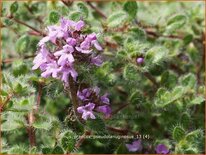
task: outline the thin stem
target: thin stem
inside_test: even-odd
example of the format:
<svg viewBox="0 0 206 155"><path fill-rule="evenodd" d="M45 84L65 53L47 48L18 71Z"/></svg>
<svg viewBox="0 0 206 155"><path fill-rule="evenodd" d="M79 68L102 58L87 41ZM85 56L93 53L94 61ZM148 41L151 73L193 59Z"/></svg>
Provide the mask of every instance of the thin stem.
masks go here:
<svg viewBox="0 0 206 155"><path fill-rule="evenodd" d="M107 18L105 14L91 3L92 2L87 2L89 6L93 9L101 16L105 19Z"/></svg>
<svg viewBox="0 0 206 155"><path fill-rule="evenodd" d="M31 26L24 22L17 19L12 16L7 17L10 19L11 19L17 23L25 26L33 30L34 31L35 31L42 35L45 35L43 32Z"/></svg>
<svg viewBox="0 0 206 155"><path fill-rule="evenodd" d="M2 104L1 102L0 109L2 112L6 104L8 104L12 97L13 97L13 93L12 93L8 95L6 99Z"/></svg>
<svg viewBox="0 0 206 155"><path fill-rule="evenodd" d="M123 104L125 105L121 105L119 108L112 112L112 115L115 115L116 114L121 110L128 106L130 104Z"/></svg>
<svg viewBox="0 0 206 155"><path fill-rule="evenodd" d="M79 121L84 124L84 122L82 118L81 119L79 112L78 114L77 109L79 106L77 95L77 91L76 87L75 82L72 77L73 76L69 75L69 83L70 95L73 105L75 114Z"/></svg>
<svg viewBox="0 0 206 155"><path fill-rule="evenodd" d="M176 65L174 64L170 64L170 69L171 69L176 72L176 73L180 75L185 73L184 72L184 71Z"/></svg>
<svg viewBox="0 0 206 155"><path fill-rule="evenodd" d="M76 149L78 149L84 141L86 137L86 136L91 135L91 131L85 131L85 132L80 138L75 145Z"/></svg>
<svg viewBox="0 0 206 155"><path fill-rule="evenodd" d="M143 74L146 78L147 76L147 80L148 78L157 88L159 85L156 81L156 80L152 75L147 72L144 72Z"/></svg>
<svg viewBox="0 0 206 155"><path fill-rule="evenodd" d="M29 12L33 15L34 15L34 13L32 9L33 8L31 8L27 5L25 5L25 6ZM42 19L39 17L35 17L35 18L39 23L43 23Z"/></svg>
<svg viewBox="0 0 206 155"><path fill-rule="evenodd" d="M40 105L42 93L43 86L42 83L39 83L39 85L37 97L36 109L36 113L38 110Z"/></svg>
<svg viewBox="0 0 206 155"><path fill-rule="evenodd" d="M69 7L73 2L74 1L68 0L61 0L61 1L65 6Z"/></svg>
<svg viewBox="0 0 206 155"><path fill-rule="evenodd" d="M107 127L106 126L107 130L118 133L124 135L125 135L130 131L128 129L124 129L116 128L108 126Z"/></svg>
<svg viewBox="0 0 206 155"><path fill-rule="evenodd" d="M33 123L35 118L34 117L33 111L29 113L27 117L27 121L29 126L27 128L28 135L29 137L29 141L30 147L32 147L36 145L36 143L35 130L32 126Z"/></svg>
<svg viewBox="0 0 206 155"><path fill-rule="evenodd" d="M21 58L22 57L17 58L19 57L15 58L8 58L3 60L3 63L11 63L16 60L21 59L28 59L33 58L37 55L32 55L28 56L25 56Z"/></svg>

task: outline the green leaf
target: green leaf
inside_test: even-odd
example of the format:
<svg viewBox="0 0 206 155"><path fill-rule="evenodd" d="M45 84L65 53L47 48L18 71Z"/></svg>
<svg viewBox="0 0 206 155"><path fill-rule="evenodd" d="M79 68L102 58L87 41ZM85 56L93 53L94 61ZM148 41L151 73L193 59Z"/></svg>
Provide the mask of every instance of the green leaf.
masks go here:
<svg viewBox="0 0 206 155"><path fill-rule="evenodd" d="M28 71L29 70L27 66L23 61L19 60L16 61L15 60L12 64L13 72L13 74L15 77L26 74Z"/></svg>
<svg viewBox="0 0 206 155"><path fill-rule="evenodd" d="M121 24L122 24L126 21L128 16L127 15L125 12L118 11L120 12L116 12L112 14L108 17L107 22L109 27L114 27L121 26Z"/></svg>
<svg viewBox="0 0 206 155"><path fill-rule="evenodd" d="M59 12L53 11L51 13L50 11L49 18L49 22L53 24L55 24L59 21L60 15L57 13Z"/></svg>
<svg viewBox="0 0 206 155"><path fill-rule="evenodd" d="M144 99L143 95L142 95L141 91L135 90L137 91L135 91L130 95L129 99L130 103L135 104L141 103Z"/></svg>
<svg viewBox="0 0 206 155"><path fill-rule="evenodd" d="M185 15L179 14L180 15L176 15L172 17L168 20L166 30L166 34L170 34L177 30L178 29L182 28L186 23L187 21L187 17Z"/></svg>
<svg viewBox="0 0 206 155"><path fill-rule="evenodd" d="M69 17L70 17L71 20L77 21L81 19L82 17L82 16L81 12L77 11L73 12L71 12Z"/></svg>
<svg viewBox="0 0 206 155"><path fill-rule="evenodd" d="M184 87L178 86L174 88L171 94L172 98L172 101L174 101L178 99L184 95L186 91Z"/></svg>
<svg viewBox="0 0 206 155"><path fill-rule="evenodd" d="M115 151L114 153L117 154L122 154L123 153L128 154L128 150L125 145L126 144L123 143L119 144L119 145Z"/></svg>
<svg viewBox="0 0 206 155"><path fill-rule="evenodd" d="M167 20L167 25L170 25L178 22L179 23L185 24L183 23L185 23L187 19L185 15L179 14L180 15L171 16L173 17L169 18L168 22Z"/></svg>
<svg viewBox="0 0 206 155"><path fill-rule="evenodd" d="M125 2L123 7L124 11L126 11L129 15L130 16L133 18L135 18L138 10L138 6L136 1L127 1L129 2Z"/></svg>
<svg viewBox="0 0 206 155"><path fill-rule="evenodd" d="M131 64L127 65L124 67L123 76L126 80L136 81L138 77L137 70L134 65L129 65Z"/></svg>
<svg viewBox="0 0 206 155"><path fill-rule="evenodd" d="M67 152L71 152L74 148L75 147L76 139L77 138L75 133L73 131L69 130L70 131L67 131L63 133L63 137L61 139L61 145L63 149Z"/></svg>
<svg viewBox="0 0 206 155"><path fill-rule="evenodd" d="M7 121L3 123L2 122L1 129L3 131L10 131L18 129L23 127L21 124L13 120L9 121Z"/></svg>
<svg viewBox="0 0 206 155"><path fill-rule="evenodd" d="M173 139L179 142L181 139L182 141L183 137L184 139L186 134L185 131L182 127L178 126L177 126L173 129L173 133L172 136L173 134Z"/></svg>
<svg viewBox="0 0 206 155"><path fill-rule="evenodd" d="M189 35L186 35L183 39L185 45L188 45L191 41L192 43L193 37L193 35L191 34L187 34Z"/></svg>
<svg viewBox="0 0 206 155"><path fill-rule="evenodd" d="M167 49L163 47L159 46L155 46L153 47L147 51L145 58L145 62L149 64L158 64L167 59L168 59L168 53L169 53Z"/></svg>
<svg viewBox="0 0 206 155"><path fill-rule="evenodd" d="M45 154L51 154L53 149L48 147L43 147L42 149L42 153Z"/></svg>
<svg viewBox="0 0 206 155"><path fill-rule="evenodd" d="M10 19L6 18L3 18L3 24L7 26L9 26L13 25L14 22Z"/></svg>
<svg viewBox="0 0 206 155"><path fill-rule="evenodd" d="M21 54L25 53L26 52L27 52L30 41L29 37L25 35L21 37L17 40L15 47L16 51Z"/></svg>
<svg viewBox="0 0 206 155"><path fill-rule="evenodd" d="M183 113L181 117L181 124L186 128L188 128L190 124L190 115L187 113Z"/></svg>
<svg viewBox="0 0 206 155"><path fill-rule="evenodd" d="M191 143L194 143L198 141L198 139L199 141L202 136L203 138L203 134L202 130L196 129L198 130L195 130L191 132L186 135L186 140Z"/></svg>
<svg viewBox="0 0 206 155"><path fill-rule="evenodd" d="M205 100L206 99L202 96L199 96L195 98L188 104L191 105L195 105L203 103Z"/></svg>
<svg viewBox="0 0 206 155"><path fill-rule="evenodd" d="M162 74L161 79L161 84L166 87L170 88L174 88L177 82L177 78L175 74L171 72L167 71L166 71Z"/></svg>
<svg viewBox="0 0 206 155"><path fill-rule="evenodd" d="M35 121L32 125L34 128L39 129L49 130L51 128L52 124L51 122L52 122L50 117L46 115L39 115L41 114L37 115L36 114Z"/></svg>
<svg viewBox="0 0 206 155"><path fill-rule="evenodd" d="M33 147L29 150L29 154L37 154L38 152L37 151L37 147Z"/></svg>
<svg viewBox="0 0 206 155"><path fill-rule="evenodd" d="M14 88L15 93L19 93L19 94L23 92L24 90L21 84L19 83L17 83Z"/></svg>
<svg viewBox="0 0 206 155"><path fill-rule="evenodd" d="M81 2L77 4L79 11L80 12L84 15L84 18L87 18L89 14L89 10L85 4Z"/></svg>
<svg viewBox="0 0 206 155"><path fill-rule="evenodd" d="M12 14L16 12L17 12L19 6L18 5L17 1L16 1L12 3L10 7L10 11Z"/></svg>
<svg viewBox="0 0 206 155"><path fill-rule="evenodd" d="M19 146L15 146L9 149L8 154L27 154L28 153L23 147Z"/></svg>
<svg viewBox="0 0 206 155"><path fill-rule="evenodd" d="M168 91L166 89L162 87L163 88L159 88L156 94L159 99L160 97L160 100L163 95L164 94Z"/></svg>
<svg viewBox="0 0 206 155"><path fill-rule="evenodd" d="M182 77L181 76L180 82L183 86L188 87L192 89L195 87L197 81L195 75L190 73L186 75Z"/></svg>
<svg viewBox="0 0 206 155"><path fill-rule="evenodd" d="M144 30L142 28L138 27L134 27L134 28L129 29L130 33L134 38L134 39L141 40L145 40L146 38L146 34Z"/></svg>
<svg viewBox="0 0 206 155"><path fill-rule="evenodd" d="M106 128L105 125L104 121L98 116L96 116L96 119L90 119L86 121L86 124L89 129L94 131L97 132L104 132Z"/></svg>
<svg viewBox="0 0 206 155"><path fill-rule="evenodd" d="M59 146L57 146L53 149L52 154L64 154L64 150Z"/></svg>

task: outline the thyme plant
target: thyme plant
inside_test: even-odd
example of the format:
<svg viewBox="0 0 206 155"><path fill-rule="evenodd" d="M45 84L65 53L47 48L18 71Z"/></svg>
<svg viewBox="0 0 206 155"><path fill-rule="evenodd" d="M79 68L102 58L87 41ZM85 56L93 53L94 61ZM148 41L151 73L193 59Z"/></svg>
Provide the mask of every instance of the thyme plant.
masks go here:
<svg viewBox="0 0 206 155"><path fill-rule="evenodd" d="M1 153L8 154L44 154L93 153L126 154L131 153L152 154L199 154L204 153L204 113L205 89L204 85L205 43L205 33L204 2L138 2L134 1L110 2L56 1L46 1L4 2L1 10L2 72L2 86L0 95L1 129Z"/></svg>

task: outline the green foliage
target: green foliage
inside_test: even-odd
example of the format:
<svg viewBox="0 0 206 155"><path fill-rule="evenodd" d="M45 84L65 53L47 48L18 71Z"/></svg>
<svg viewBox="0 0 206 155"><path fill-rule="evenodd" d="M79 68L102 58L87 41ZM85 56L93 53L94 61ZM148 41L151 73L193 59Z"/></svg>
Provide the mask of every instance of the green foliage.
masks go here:
<svg viewBox="0 0 206 155"><path fill-rule="evenodd" d="M123 7L123 8L129 15L130 16L132 17L130 18L135 18L137 13L138 8L137 3L138 2L132 1L128 1L127 3L126 1Z"/></svg>
<svg viewBox="0 0 206 155"><path fill-rule="evenodd" d="M166 32L167 33L171 34L172 33L178 29L182 28L186 23L187 22L187 18L186 16L182 14L177 14L179 15L175 15L168 19L167 23Z"/></svg>
<svg viewBox="0 0 206 155"><path fill-rule="evenodd" d="M30 40L30 38L26 35L25 35L21 37L17 40L15 47L16 51L21 54L25 53L26 52L27 52L29 46Z"/></svg>
<svg viewBox="0 0 206 155"><path fill-rule="evenodd" d="M184 129L180 126L176 126L173 130L173 134L172 132L173 138L174 140L178 141L182 140L185 136L186 133L185 133Z"/></svg>
<svg viewBox="0 0 206 155"><path fill-rule="evenodd" d="M83 18L87 18L89 15L89 10L85 4L80 2L80 3L77 4L77 6L79 10L79 13L80 11L82 15L83 13Z"/></svg>
<svg viewBox="0 0 206 155"><path fill-rule="evenodd" d="M119 26L124 23L127 19L127 14L125 12L121 11L122 12L118 11L120 12L116 12L110 15L108 18L107 23L108 21L108 26L111 27L115 27Z"/></svg>
<svg viewBox="0 0 206 155"><path fill-rule="evenodd" d="M76 135L73 131L69 130L71 131L66 131L63 133L61 134L63 135L61 139L61 145L63 149L67 152L72 152L75 146L76 141L77 137L76 139Z"/></svg>
<svg viewBox="0 0 206 155"><path fill-rule="evenodd" d="M51 11L49 15L49 22L52 24L54 24L58 22L60 17L61 16L57 13L59 12L53 11Z"/></svg>
<svg viewBox="0 0 206 155"><path fill-rule="evenodd" d="M49 130L50 129L52 124L52 119L51 121L52 118L48 116L44 115L36 115L35 117L35 121L32 125L34 128L39 129Z"/></svg>
<svg viewBox="0 0 206 155"><path fill-rule="evenodd" d="M19 6L17 2L18 1L16 1L12 3L10 7L10 11L12 14L17 12Z"/></svg>
<svg viewBox="0 0 206 155"><path fill-rule="evenodd" d="M86 123L87 127L91 130L97 133L99 133L104 132L106 128L105 125L104 121L98 116L97 115L96 119L92 120L88 120Z"/></svg>

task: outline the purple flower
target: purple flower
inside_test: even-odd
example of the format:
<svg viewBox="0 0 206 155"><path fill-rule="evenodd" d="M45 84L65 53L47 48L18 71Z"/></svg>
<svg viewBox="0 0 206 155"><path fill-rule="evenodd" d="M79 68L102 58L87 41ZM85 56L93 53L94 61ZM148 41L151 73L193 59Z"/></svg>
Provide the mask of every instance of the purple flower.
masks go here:
<svg viewBox="0 0 206 155"><path fill-rule="evenodd" d="M98 44L97 38L95 33L94 33L87 35L83 42L80 44L80 47L76 47L76 50L82 53L83 53L87 54L92 52L92 51L91 47L94 46L97 50L101 51L102 49L102 48L99 43Z"/></svg>
<svg viewBox="0 0 206 155"><path fill-rule="evenodd" d="M108 93L104 94L104 95L100 97L101 102L106 103L104 104L109 104L110 101L108 97Z"/></svg>
<svg viewBox="0 0 206 155"><path fill-rule="evenodd" d="M75 24L75 30L78 31L79 31L84 27L85 23L81 20L79 21Z"/></svg>
<svg viewBox="0 0 206 155"><path fill-rule="evenodd" d="M156 153L161 154L168 154L169 153L169 149L163 144L158 144L160 145L157 145L155 149L156 151Z"/></svg>
<svg viewBox="0 0 206 155"><path fill-rule="evenodd" d="M90 96L92 92L91 91L88 87L87 89L83 89L82 91L78 91L77 94L78 98L83 101L87 100Z"/></svg>
<svg viewBox="0 0 206 155"><path fill-rule="evenodd" d="M97 56L92 58L91 61L91 62L97 66L101 66L103 62L100 56L99 55Z"/></svg>
<svg viewBox="0 0 206 155"><path fill-rule="evenodd" d="M143 64L144 62L144 58L140 57L138 58L136 59L138 60L136 60L138 64Z"/></svg>
<svg viewBox="0 0 206 155"><path fill-rule="evenodd" d="M132 144L126 144L126 146L129 152L133 152L140 151L142 148L141 140L135 140L137 141L133 141Z"/></svg>
<svg viewBox="0 0 206 155"><path fill-rule="evenodd" d="M68 84L68 78L70 74L76 82L76 79L78 75L78 74L75 70L72 65L65 65L60 67L60 71L62 74L61 80L67 84Z"/></svg>
<svg viewBox="0 0 206 155"><path fill-rule="evenodd" d="M54 53L55 56L60 56L58 60L58 64L60 65L64 65L68 62L70 64L74 62L74 58L72 54L74 52L74 48L73 47L69 45L65 45L64 47L63 45L63 49Z"/></svg>
<svg viewBox="0 0 206 155"><path fill-rule="evenodd" d="M109 117L110 116L112 111L110 107L107 105L102 105L104 106L99 106L95 109L99 112L100 112L104 113L106 117Z"/></svg>
<svg viewBox="0 0 206 155"><path fill-rule="evenodd" d="M94 33L86 35L82 34L81 30L84 28L85 24L82 20L76 22L65 18L61 18L59 25L52 25L47 27L47 35L40 40L38 44L39 50L37 55L34 59L33 64L34 62L33 70L40 68L42 72L42 76L46 78L51 76L51 77L62 80L64 84L68 85L68 76L71 75L75 81L78 75L78 74L74 68L75 61L80 62L91 62L96 65L99 66L103 63L99 56L94 57L92 56L98 54L96 53L89 54L93 51L95 52L94 48L97 50L103 50L97 40L96 34ZM47 42L53 43L54 48L51 45L49 51L46 47ZM86 57L82 54L88 54ZM56 49L53 51L50 49Z"/></svg>
<svg viewBox="0 0 206 155"><path fill-rule="evenodd" d="M45 63L50 62L52 61L51 57L52 57L48 50L47 50L45 46L41 46L40 49L39 53L37 55L34 59L33 61L34 65L32 68L32 70L34 70L40 67L45 64Z"/></svg>
<svg viewBox="0 0 206 155"><path fill-rule="evenodd" d="M98 41L97 40L93 40L92 42L91 40L91 45L92 45L99 51L103 50Z"/></svg>
<svg viewBox="0 0 206 155"><path fill-rule="evenodd" d="M96 118L94 114L93 115L93 110L95 106L95 104L93 103L88 103L87 105L78 107L77 109L78 113L82 113L82 118L85 120L89 119L87 118L95 119Z"/></svg>
<svg viewBox="0 0 206 155"><path fill-rule="evenodd" d="M75 46L77 43L76 39L69 37L66 39L67 44L73 46Z"/></svg>
<svg viewBox="0 0 206 155"><path fill-rule="evenodd" d="M50 76L54 77L52 78L57 78L58 76L59 71L60 73L60 69L56 62L57 61L53 61L51 62L47 64L46 64L44 72L42 72L41 76L45 78L49 77Z"/></svg>

